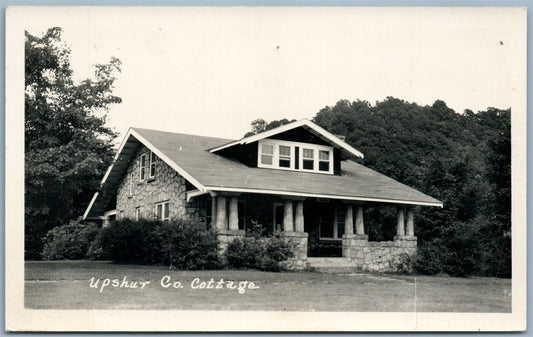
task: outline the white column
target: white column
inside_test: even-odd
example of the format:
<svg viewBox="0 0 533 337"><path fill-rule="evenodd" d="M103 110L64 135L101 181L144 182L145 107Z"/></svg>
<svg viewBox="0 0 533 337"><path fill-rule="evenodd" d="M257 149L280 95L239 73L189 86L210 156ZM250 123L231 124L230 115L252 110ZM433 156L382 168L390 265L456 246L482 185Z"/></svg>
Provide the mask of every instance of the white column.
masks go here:
<svg viewBox="0 0 533 337"><path fill-rule="evenodd" d="M409 208L407 212L407 227L406 232L407 230L407 236L414 236L414 213L412 208Z"/></svg>
<svg viewBox="0 0 533 337"><path fill-rule="evenodd" d="M363 210L363 206L359 205L358 205L356 209L356 221L355 226L356 224L356 234L359 235L364 235L364 227Z"/></svg>
<svg viewBox="0 0 533 337"><path fill-rule="evenodd" d="M353 208L351 204L347 204L349 205L346 205L345 222L345 233L344 233L346 236L351 235L353 235Z"/></svg>
<svg viewBox="0 0 533 337"><path fill-rule="evenodd" d="M283 223L284 231L289 232L293 232L294 230L293 215L293 210L292 201L290 200L286 200L284 206L284 216Z"/></svg>
<svg viewBox="0 0 533 337"><path fill-rule="evenodd" d="M295 223L295 231L298 232L304 232L304 224L303 205L303 201L297 201L296 204L296 211L294 225Z"/></svg>
<svg viewBox="0 0 533 337"><path fill-rule="evenodd" d="M229 230L238 230L238 197L234 196L230 198L229 217Z"/></svg>
<svg viewBox="0 0 533 337"><path fill-rule="evenodd" d="M226 197L222 196L217 196L217 207L216 224L216 228L219 230L226 230L227 228L226 204Z"/></svg>
<svg viewBox="0 0 533 337"><path fill-rule="evenodd" d="M397 236L405 236L405 211L403 206L399 206L401 207L397 207Z"/></svg>

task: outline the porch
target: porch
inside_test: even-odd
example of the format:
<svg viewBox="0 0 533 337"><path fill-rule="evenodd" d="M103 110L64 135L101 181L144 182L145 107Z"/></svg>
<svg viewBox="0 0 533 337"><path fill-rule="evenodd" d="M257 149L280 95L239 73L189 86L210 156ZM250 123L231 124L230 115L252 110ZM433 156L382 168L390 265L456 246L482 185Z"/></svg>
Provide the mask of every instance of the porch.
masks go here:
<svg viewBox="0 0 533 337"><path fill-rule="evenodd" d="M414 218L413 205L396 204L396 235L388 241L369 241L369 237L365 232L365 208L376 207L377 203L308 197L298 197L245 193L218 193L206 198L206 205L211 204L207 213L211 223L218 231L222 251L226 247L228 242L238 237L244 237L252 222L260 224L267 233L278 232L296 242L297 249L294 261L297 268L313 267L318 268L328 265L351 269L375 271L391 271L401 255L415 255L417 242L414 233Z"/></svg>

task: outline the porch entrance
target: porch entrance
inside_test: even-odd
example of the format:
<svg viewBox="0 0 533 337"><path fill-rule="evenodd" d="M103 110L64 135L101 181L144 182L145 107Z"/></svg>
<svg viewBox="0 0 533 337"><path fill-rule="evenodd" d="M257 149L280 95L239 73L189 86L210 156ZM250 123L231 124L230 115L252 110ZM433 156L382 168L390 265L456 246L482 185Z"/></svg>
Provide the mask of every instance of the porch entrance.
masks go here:
<svg viewBox="0 0 533 337"><path fill-rule="evenodd" d="M308 249L308 257L342 257L342 237L344 233L345 212L345 208L342 203L336 200L320 199L307 199L304 204L305 230L309 234Z"/></svg>

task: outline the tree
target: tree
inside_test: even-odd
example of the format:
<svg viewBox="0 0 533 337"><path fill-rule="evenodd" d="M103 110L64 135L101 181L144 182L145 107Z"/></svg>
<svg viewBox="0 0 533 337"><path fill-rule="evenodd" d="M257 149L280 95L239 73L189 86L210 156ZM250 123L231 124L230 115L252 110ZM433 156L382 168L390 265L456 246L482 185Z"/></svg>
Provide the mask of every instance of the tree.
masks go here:
<svg viewBox="0 0 533 337"><path fill-rule="evenodd" d="M42 239L48 230L63 224L82 214L106 169L112 161L113 153L112 141L116 136L113 130L105 126L106 116L110 105L122 102L119 97L112 95L112 91L116 73L120 71L121 62L113 57L108 64L95 65L95 80L87 79L79 83L74 83L69 62L70 50L61 40L62 28L49 28L40 38L25 32L25 258L38 258L42 248Z"/></svg>
<svg viewBox="0 0 533 337"><path fill-rule="evenodd" d="M252 131L246 133L245 136L246 137L278 127L295 121L294 119L289 121L290 120L285 119L270 121L272 122L268 123L263 119L257 119L251 122Z"/></svg>
<svg viewBox="0 0 533 337"><path fill-rule="evenodd" d="M463 276L472 274L509 277L511 273L511 173L510 111L491 108L475 113L469 110L462 114L457 113L439 99L430 106L423 106L392 97L387 98L372 105L366 101L339 100L334 106L326 106L315 115L313 121L333 134L344 135L348 143L365 154L364 165L417 189L442 201L445 208L417 208L416 225L420 256L420 264L426 272L442 272ZM383 234L387 234L386 219L394 221L394 215L382 207L374 207L367 212L365 223L371 239L384 239ZM268 129L265 121L251 125L263 129Z"/></svg>

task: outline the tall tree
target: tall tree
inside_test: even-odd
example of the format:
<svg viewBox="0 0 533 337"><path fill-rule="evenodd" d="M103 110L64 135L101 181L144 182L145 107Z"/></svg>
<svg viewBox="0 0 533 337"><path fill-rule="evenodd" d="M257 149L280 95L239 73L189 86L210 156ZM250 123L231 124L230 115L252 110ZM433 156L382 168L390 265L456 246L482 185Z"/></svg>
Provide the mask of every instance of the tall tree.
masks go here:
<svg viewBox="0 0 533 337"><path fill-rule="evenodd" d="M121 62L113 57L108 64L95 65L95 78L74 83L69 61L70 50L61 39L62 28L49 28L41 37L25 32L25 258L38 258L42 247L42 238L48 230L82 214L106 169L111 162L113 154L112 141L117 135L104 123L110 105L122 102L120 98L112 94L113 85L116 79L115 74L120 71Z"/></svg>

